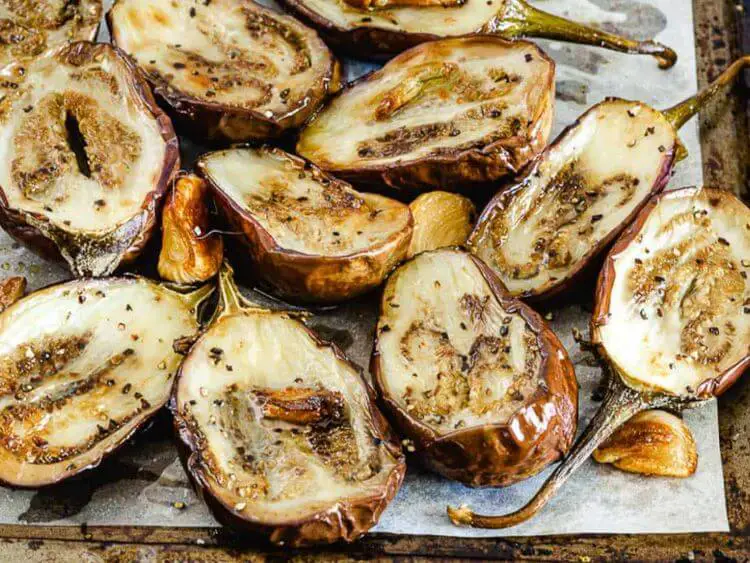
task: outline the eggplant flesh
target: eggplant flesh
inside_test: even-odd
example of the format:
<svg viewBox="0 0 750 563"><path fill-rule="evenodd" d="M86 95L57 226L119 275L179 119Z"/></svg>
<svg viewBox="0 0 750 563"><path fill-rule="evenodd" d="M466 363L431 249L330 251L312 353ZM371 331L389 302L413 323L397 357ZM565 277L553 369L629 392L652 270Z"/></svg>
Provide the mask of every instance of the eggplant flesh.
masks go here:
<svg viewBox="0 0 750 563"><path fill-rule="evenodd" d="M389 6L385 9L359 9L346 0L300 0L293 2L286 0L293 11L303 11L309 18L324 20L328 25L341 30L353 30L358 28L371 29L419 35L427 35L431 38L447 37L473 34L484 28L502 10L503 0L493 2L470 0L458 2L454 5L434 5L430 6L400 5Z"/></svg>
<svg viewBox="0 0 750 563"><path fill-rule="evenodd" d="M181 368L172 405L189 475L220 521L235 528L265 534L275 543L293 546L356 539L377 522L378 517L400 486L405 467L399 444L373 403L373 397L360 372L337 348L319 340L301 321L287 315L250 307L226 309L195 344Z"/></svg>
<svg viewBox="0 0 750 563"><path fill-rule="evenodd" d="M296 151L322 168L349 180L409 188L467 189L472 185L490 182L510 173L515 173L543 148L549 135L554 97L554 63L534 44L522 41L509 42L496 37L479 36L426 43L409 50L389 62L381 69L356 82L337 97L302 131Z"/></svg>
<svg viewBox="0 0 750 563"><path fill-rule="evenodd" d="M168 119L157 107L138 71L124 55L108 45L79 42L34 60L16 82L9 80L2 84L0 107L0 223L15 237L46 254L60 253L76 275L108 275L123 261L136 255L150 234L155 222L156 206L179 160L176 137Z"/></svg>
<svg viewBox="0 0 750 563"><path fill-rule="evenodd" d="M55 49L73 41L86 40L93 40L98 29L102 10L102 0L81 0L74 2L63 0L8 0L0 4L0 67L38 56L50 49Z"/></svg>
<svg viewBox="0 0 750 563"><path fill-rule="evenodd" d="M172 349L174 340L195 335L198 330L195 308L202 297L210 293L210 287L192 295L183 295L142 278L111 278L104 280L79 280L43 289L19 301L0 314L0 482L10 486L29 488L52 484L97 465L167 402L181 358Z"/></svg>
<svg viewBox="0 0 750 563"><path fill-rule="evenodd" d="M469 249L497 273L512 294L523 298L546 296L565 288L631 220L652 194L659 192L668 181L678 145L675 129L660 112L642 103L611 98L595 106L583 115L534 161L521 181L498 194L486 208L469 240Z"/></svg>
<svg viewBox="0 0 750 563"><path fill-rule="evenodd" d="M286 128L299 126L318 108L329 91L338 86L338 66L327 47L315 32L294 19L246 0L226 0L174 2L170 0L118 0L108 16L114 42L133 56L148 74L157 94L164 99L177 116L191 122L194 128L210 137L233 141L276 137Z"/></svg>
<svg viewBox="0 0 750 563"><path fill-rule="evenodd" d="M716 396L739 376L750 362L750 286L747 280L750 262L750 209L728 191L714 189L686 188L669 192L653 200L614 248L600 277L597 306L592 323L594 339L605 356L631 387L684 396Z"/></svg>
<svg viewBox="0 0 750 563"><path fill-rule="evenodd" d="M382 301L373 366L380 393L403 434L412 439L428 465L440 473L473 486L507 485L536 473L567 450L575 436L577 395L574 371L560 342L534 311L508 295L487 267L466 252L447 249L423 253L400 267L387 282Z"/></svg>
<svg viewBox="0 0 750 563"><path fill-rule="evenodd" d="M198 164L199 169L213 187L215 196L228 219L242 232L262 276L286 295L320 301L335 301L354 296L380 284L389 271L406 255L414 223L407 205L379 195L356 192L347 184L329 176L303 160L273 148L231 149L205 155Z"/></svg>

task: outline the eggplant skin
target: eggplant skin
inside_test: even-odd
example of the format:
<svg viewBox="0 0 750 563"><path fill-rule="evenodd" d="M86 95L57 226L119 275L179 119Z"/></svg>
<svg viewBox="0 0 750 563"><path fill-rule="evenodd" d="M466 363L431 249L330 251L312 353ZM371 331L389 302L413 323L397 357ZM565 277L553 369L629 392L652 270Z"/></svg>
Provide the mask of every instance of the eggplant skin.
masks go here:
<svg viewBox="0 0 750 563"><path fill-rule="evenodd" d="M616 278L615 263L617 255L626 249L638 236L651 214L663 199L677 197L689 197L703 192L715 197L719 201L725 197L735 197L731 192L717 188L707 188L686 187L655 194L644 206L631 224L622 233L610 250L598 277L595 293L595 304L590 323L590 334L599 356L611 365L615 365L602 342L599 328L606 324L610 314L611 293ZM694 391L695 396L705 399L722 395L750 368L750 348L743 357L728 369L714 378L703 381Z"/></svg>
<svg viewBox="0 0 750 563"><path fill-rule="evenodd" d="M391 271L407 254L413 231L413 218L410 213L407 226L404 230L397 232L377 247L344 256L325 256L302 253L282 248L268 231L217 185L208 172L203 162L199 161L197 171L211 186L216 203L233 229L243 234L242 241L248 250L260 276L273 285L282 296L299 301L321 303L336 303L357 297L379 286ZM317 178L341 182L298 157L287 155L300 169L310 171Z"/></svg>
<svg viewBox="0 0 750 563"><path fill-rule="evenodd" d="M341 541L349 543L357 540L378 522L380 516L400 488L406 473L406 464L398 437L376 406L376 393L363 377L359 380L365 386L369 399L369 408L374 429L373 436L378 436L386 447L399 461L389 475L387 481L380 494L337 503L332 507L306 518L270 524L258 521L251 521L237 515L232 508L211 493L210 477L202 466L198 457L193 452L198 451L196 437L180 415L175 395L182 375L182 366L176 375L173 394L168 406L174 417L174 427L179 457L196 493L207 505L216 519L223 525L237 532L254 534L266 538L274 544L293 548L335 543ZM335 344L323 341L302 322L298 321L302 327L320 348L330 348L338 359L352 366L356 371L360 371Z"/></svg>
<svg viewBox="0 0 750 563"><path fill-rule="evenodd" d="M474 35L426 43L422 42L389 61L388 65L408 65L410 61L434 51L438 56L444 50L485 43L493 43L499 48L512 48L520 43L530 46L535 53L534 57L547 62L548 70L545 82L535 86L546 94L539 102L538 114L533 117L523 135L519 134L500 139L487 145L464 148L459 147L419 158L368 166L330 169L331 173L355 185L369 186L380 190L384 184L393 189L413 194L434 190L452 191L468 195L490 189L495 190L497 181L505 177L518 174L546 146L553 124L555 96L555 62L540 48L532 43L524 41L509 41L492 35ZM342 96L353 87L365 87L367 82L378 79L382 72L368 74L346 85L335 97ZM307 158L305 132L303 128L296 151ZM307 124L313 126L319 113Z"/></svg>
<svg viewBox="0 0 750 563"><path fill-rule="evenodd" d="M470 487L504 487L529 478L564 456L573 444L578 424L578 386L574 369L561 342L539 314L521 301L510 296L498 276L479 259L470 255L504 310L510 313L518 313L537 336L542 357L541 372L545 374L546 388L539 388L532 398L504 424L489 424L469 427L440 435L413 417L388 395L380 360L377 333L370 368L383 408L400 434L412 440L419 460L432 471ZM554 412L540 430L539 413ZM381 315L386 303L382 302Z"/></svg>
<svg viewBox="0 0 750 563"><path fill-rule="evenodd" d="M0 187L0 226L17 241L27 246L42 257L53 261L66 262L65 254L74 257L83 252L91 252L93 248L102 253L121 252L121 257L117 265L111 268L109 272L133 262L142 252L157 228L160 207L171 180L180 167L179 142L169 117L159 108L141 71L127 55L115 47L105 44L82 41L70 45L50 55L67 64L81 65L100 57L113 57L116 62L124 66L141 101L156 121L161 135L165 142L165 152L160 176L155 180L153 188L146 196L141 206L141 211L123 224L117 226L114 232L100 240L82 233L77 235L63 230L51 224L47 217L41 214L25 212L11 207L1 185ZM53 240L33 222L48 226L57 240ZM77 275L101 275L101 272L73 272ZM119 248L123 241L128 241L126 248Z"/></svg>
<svg viewBox="0 0 750 563"><path fill-rule="evenodd" d="M212 102L200 99L188 93L177 89L164 78L144 71L156 97L164 104L174 121L193 137L218 143L229 143L270 140L279 137L287 130L301 127L315 112L329 95L340 88L341 74L340 64L314 30L310 29L289 16L278 13L254 2L246 2L254 8L278 20L286 20L313 36L316 42L311 48L328 52L330 63L327 71L308 91L306 97L309 101L302 110L291 112L281 117L271 116L252 109ZM124 44L113 15L118 3L124 0L117 0L105 17L114 45ZM204 2L205 7L210 3Z"/></svg>
<svg viewBox="0 0 750 563"><path fill-rule="evenodd" d="M669 182L676 160L679 141L675 133L674 143L666 148L663 153L661 169L647 196L633 210L623 222L586 253L568 277L539 292L535 291L527 291L517 295L517 297L531 303L546 302L551 298L563 295L579 287L583 283L594 284L603 263L603 257L621 232L632 222L651 197L662 192ZM563 130L554 141L525 168L522 175L503 186L484 208L467 242L468 249L474 253L485 226L492 221L492 216L497 208L506 208L515 191L523 191L525 183L533 182L534 176L551 151L563 144L568 136L581 126L585 118L606 104L628 101L619 98L611 97L591 107Z"/></svg>

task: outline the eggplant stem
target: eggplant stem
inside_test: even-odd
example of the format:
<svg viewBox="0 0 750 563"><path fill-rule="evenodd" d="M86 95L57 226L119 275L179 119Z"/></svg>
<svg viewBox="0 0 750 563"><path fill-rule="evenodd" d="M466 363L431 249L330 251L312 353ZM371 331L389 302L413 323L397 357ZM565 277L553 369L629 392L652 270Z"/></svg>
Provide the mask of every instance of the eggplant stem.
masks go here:
<svg viewBox="0 0 750 563"><path fill-rule="evenodd" d="M506 37L511 38L526 36L553 39L603 47L616 51L631 54L645 54L653 56L657 61L660 68L665 69L671 68L677 62L677 55L673 49L654 41L637 41L620 36L589 26L568 20L533 7L524 0L508 0L502 13L491 25L490 30Z"/></svg>
<svg viewBox="0 0 750 563"><path fill-rule="evenodd" d="M216 288L213 284L208 283L201 286L194 290L182 295L184 301L197 311L199 306L207 300L214 292Z"/></svg>
<svg viewBox="0 0 750 563"><path fill-rule="evenodd" d="M675 130L679 129L694 116L721 91L724 87L733 82L743 69L750 67L750 55L747 55L735 61L713 82L704 89L695 95L661 112L668 122L673 126Z"/></svg>
<svg viewBox="0 0 750 563"><path fill-rule="evenodd" d="M609 373L607 392L596 414L567 455L550 476L529 503L520 509L508 514L492 516L475 514L465 505L457 508L447 507L448 515L454 525L464 525L477 528L500 529L517 525L533 517L552 497L575 471L593 452L604 441L619 427L636 414L644 410L666 406L673 406L677 397L658 394L643 394L627 386L617 374Z"/></svg>
<svg viewBox="0 0 750 563"><path fill-rule="evenodd" d="M246 310L252 309L265 310L242 295L234 279L234 271L230 264L225 260L223 263L218 275L219 298L219 302L215 311L208 324L212 325L222 317L236 314Z"/></svg>

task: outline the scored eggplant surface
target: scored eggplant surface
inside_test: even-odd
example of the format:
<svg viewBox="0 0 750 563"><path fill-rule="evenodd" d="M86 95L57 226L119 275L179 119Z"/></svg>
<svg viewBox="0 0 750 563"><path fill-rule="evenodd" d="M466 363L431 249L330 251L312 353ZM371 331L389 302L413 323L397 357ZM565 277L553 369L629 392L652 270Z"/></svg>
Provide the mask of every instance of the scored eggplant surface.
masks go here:
<svg viewBox="0 0 750 563"><path fill-rule="evenodd" d="M285 313L260 309L244 301L225 267L220 274L221 303L218 315L194 346L180 369L172 406L186 469L194 484L219 521L240 530L266 534L274 543L294 546L356 539L377 523L378 517L400 487L406 468L397 438L374 404L374 393L358 370L336 346L322 341L301 322Z"/></svg>
<svg viewBox="0 0 750 563"><path fill-rule="evenodd" d="M654 198L613 248L600 275L596 307L592 321L592 337L602 353L629 385L677 395L710 396L720 394L750 365L750 285L747 278L750 271L750 209L727 190L686 188Z"/></svg>
<svg viewBox="0 0 750 563"><path fill-rule="evenodd" d="M323 41L311 30L290 16L282 15L248 0L191 0L180 2L169 0L118 0L107 16L113 42L132 55L147 73L157 96L164 100L176 118L189 124L196 134L219 140L240 141L276 137L289 128L300 126L315 112L329 92L339 87L338 64Z"/></svg>
<svg viewBox="0 0 750 563"><path fill-rule="evenodd" d="M642 103L623 100L608 100L590 109L530 166L522 181L510 188L499 192L486 208L469 240L469 249L497 273L511 293L522 298L548 296L566 288L589 263L629 222L652 194L660 191L667 183L679 141L672 126L662 113Z"/></svg>
<svg viewBox="0 0 750 563"><path fill-rule="evenodd" d="M0 225L14 237L47 257L64 258L75 275L104 276L137 256L153 232L158 204L174 171L179 165L178 142L169 119L157 106L138 70L122 53L108 45L80 42L34 60L24 72L0 84Z"/></svg>
<svg viewBox="0 0 750 563"><path fill-rule="evenodd" d="M213 188L215 198L229 221L242 233L260 276L285 296L310 301L334 302L351 298L379 285L390 271L406 255L413 229L413 220L407 205L379 195L356 192L347 184L328 175L301 159L274 148L247 149L241 148L210 153L201 158L197 167Z"/></svg>
<svg viewBox="0 0 750 563"><path fill-rule="evenodd" d="M97 465L167 402L181 358L173 350L173 342L184 337L195 336L198 330L196 308L213 290L207 286L190 294L182 294L142 278L109 278L102 280L78 280L40 290L17 302L0 315L0 483L18 487L37 487L55 483Z"/></svg>
<svg viewBox="0 0 750 563"><path fill-rule="evenodd" d="M504 486L533 475L565 454L574 439L577 421L577 382L565 349L541 317L517 299L512 299L492 271L470 254L450 249L422 253L396 270L387 283L382 300L372 370L385 405L402 434L412 440L421 460L438 473L472 486Z"/></svg>
<svg viewBox="0 0 750 563"><path fill-rule="evenodd" d="M47 50L63 46L70 42L82 40L93 40L98 29L102 11L102 0L78 0L74 2L67 0L4 0L0 5L0 68L38 56Z"/></svg>
<svg viewBox="0 0 750 563"><path fill-rule="evenodd" d="M322 168L348 180L407 189L425 190L434 188L465 191L515 173L543 148L550 133L554 101L554 63L536 45L524 41L510 42L494 37L485 36L445 40L423 44L404 53L343 91L302 131L296 151Z"/></svg>

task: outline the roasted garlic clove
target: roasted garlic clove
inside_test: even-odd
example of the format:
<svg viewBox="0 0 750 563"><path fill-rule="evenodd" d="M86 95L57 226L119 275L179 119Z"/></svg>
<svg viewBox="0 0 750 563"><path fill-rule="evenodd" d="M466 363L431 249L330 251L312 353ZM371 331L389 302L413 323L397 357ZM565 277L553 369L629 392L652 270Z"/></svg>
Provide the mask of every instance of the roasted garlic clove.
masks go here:
<svg viewBox="0 0 750 563"><path fill-rule="evenodd" d="M164 208L162 218L162 247L158 264L159 275L166 280L186 284L192 284L205 281L215 276L221 265L223 257L223 242L220 236L213 235L205 236L208 229L208 214L206 203L208 187L202 179L192 175L179 177L170 193Z"/></svg>
<svg viewBox="0 0 750 563"><path fill-rule="evenodd" d="M440 191L436 191L423 194L416 198L409 206L413 215L415 226L408 254L409 258L419 253L444 247L456 246L464 244L472 230L476 217L476 209L473 203L467 198L456 194Z"/></svg>
<svg viewBox="0 0 750 563"><path fill-rule="evenodd" d="M23 297L27 283L25 277L10 277L0 281L0 313L5 310Z"/></svg>
<svg viewBox="0 0 750 563"><path fill-rule="evenodd" d="M594 451L593 456L598 463L609 463L624 471L649 475L676 477L688 477L695 473L698 460L696 444L690 430L681 419L665 411L657 410L649 410L637 414L621 427L606 441Z"/></svg>

